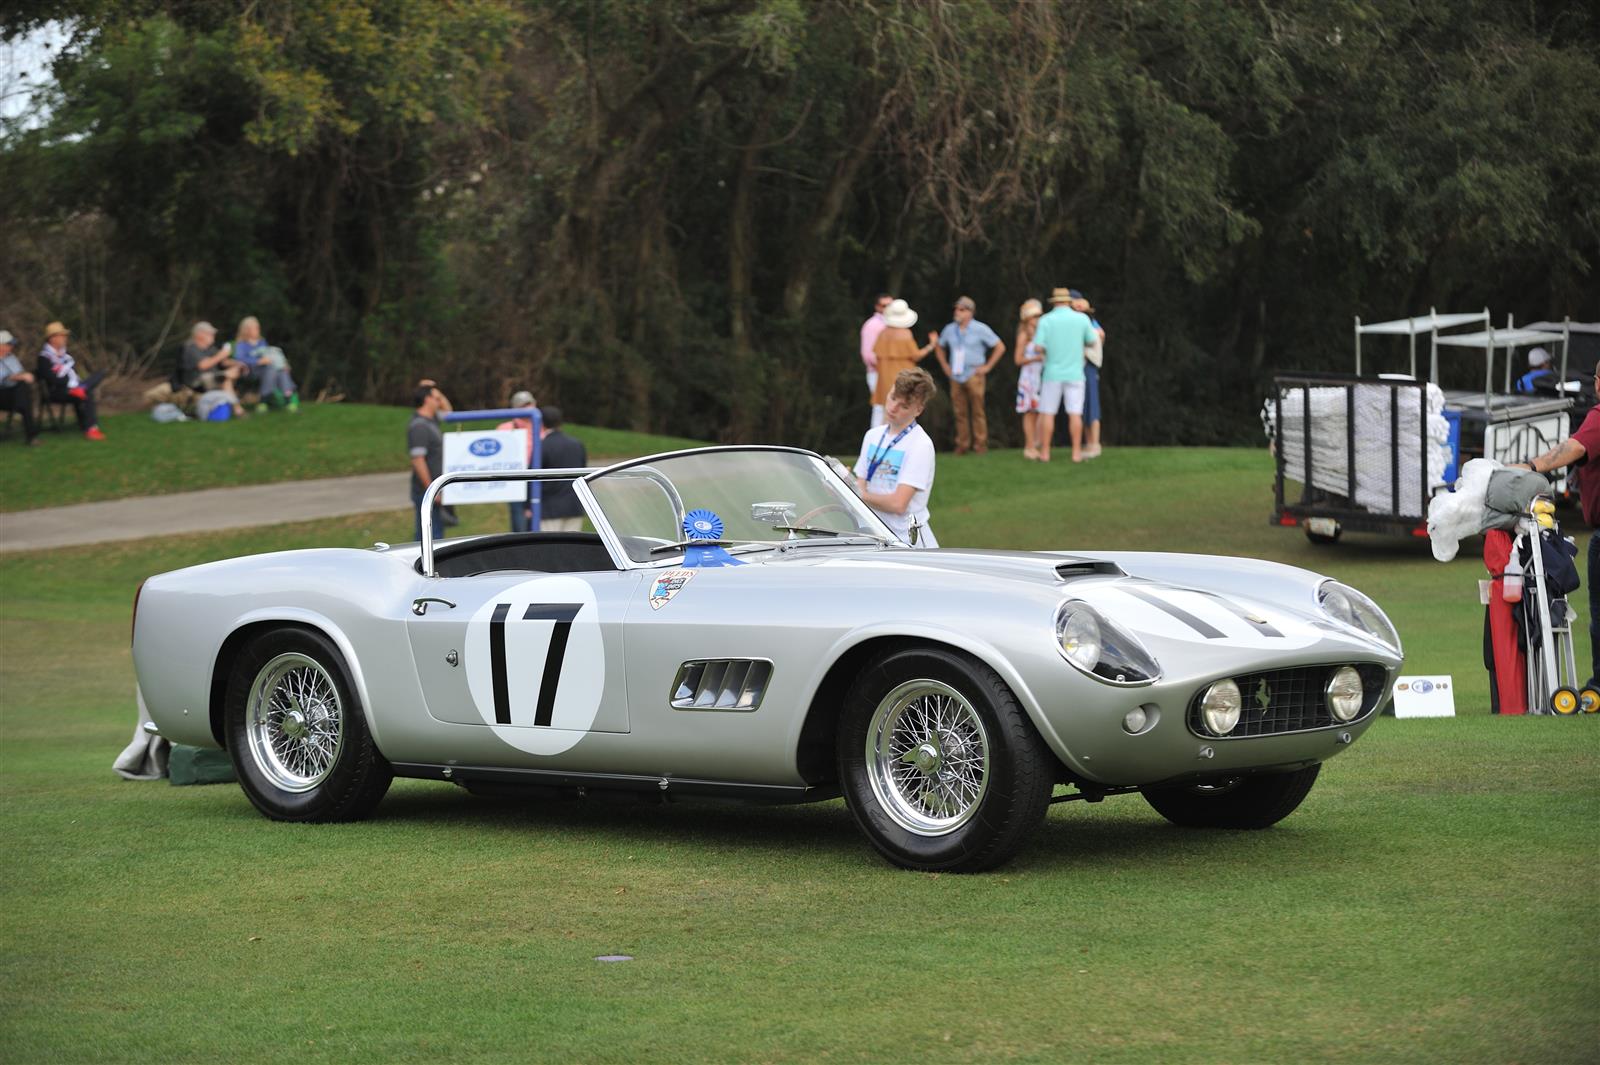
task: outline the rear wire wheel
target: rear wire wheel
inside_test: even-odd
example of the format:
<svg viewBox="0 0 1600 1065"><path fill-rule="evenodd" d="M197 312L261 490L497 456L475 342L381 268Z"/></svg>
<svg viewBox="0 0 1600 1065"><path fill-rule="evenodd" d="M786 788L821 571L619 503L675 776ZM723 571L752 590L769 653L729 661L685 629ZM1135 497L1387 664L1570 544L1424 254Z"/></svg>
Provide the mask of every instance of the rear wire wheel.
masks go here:
<svg viewBox="0 0 1600 1065"><path fill-rule="evenodd" d="M992 669L968 657L940 649L926 648L889 653L868 666L850 689L838 732L837 753L840 779L847 804L867 839L890 861L909 869L972 872L995 867L1012 857L1046 815L1057 763L1008 687Z"/></svg>
<svg viewBox="0 0 1600 1065"><path fill-rule="evenodd" d="M375 747L340 652L324 635L307 629L286 627L270 631L252 641L233 665L223 714L227 745L238 779L249 800L265 815L276 820L324 822L364 819L386 792L392 780L392 768Z"/></svg>

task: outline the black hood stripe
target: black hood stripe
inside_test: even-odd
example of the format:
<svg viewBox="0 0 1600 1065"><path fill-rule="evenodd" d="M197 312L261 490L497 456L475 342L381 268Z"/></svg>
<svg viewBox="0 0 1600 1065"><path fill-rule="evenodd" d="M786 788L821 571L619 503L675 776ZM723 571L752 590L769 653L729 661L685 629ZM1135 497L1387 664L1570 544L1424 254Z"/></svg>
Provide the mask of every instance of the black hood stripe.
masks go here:
<svg viewBox="0 0 1600 1065"><path fill-rule="evenodd" d="M1192 614L1141 589L1133 588L1124 588L1127 593L1152 605L1187 625L1208 639L1226 638L1226 634Z"/></svg>
<svg viewBox="0 0 1600 1065"><path fill-rule="evenodd" d="M1196 592L1216 601L1231 613L1248 623L1263 636L1280 638L1284 635L1264 619L1258 617L1217 593L1207 592Z"/></svg>

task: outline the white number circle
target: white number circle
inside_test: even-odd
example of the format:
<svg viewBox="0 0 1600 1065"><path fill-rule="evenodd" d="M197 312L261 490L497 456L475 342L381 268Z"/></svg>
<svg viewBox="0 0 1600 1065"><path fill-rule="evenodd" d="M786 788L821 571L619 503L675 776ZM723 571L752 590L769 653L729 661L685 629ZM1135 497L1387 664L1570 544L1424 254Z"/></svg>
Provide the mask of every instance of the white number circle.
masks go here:
<svg viewBox="0 0 1600 1065"><path fill-rule="evenodd" d="M469 620L463 659L470 692L479 714L501 740L521 751L544 755L562 753L576 744L592 728L601 704L605 679L605 656L595 596L589 584L576 578L556 576L529 580L493 596Z"/></svg>

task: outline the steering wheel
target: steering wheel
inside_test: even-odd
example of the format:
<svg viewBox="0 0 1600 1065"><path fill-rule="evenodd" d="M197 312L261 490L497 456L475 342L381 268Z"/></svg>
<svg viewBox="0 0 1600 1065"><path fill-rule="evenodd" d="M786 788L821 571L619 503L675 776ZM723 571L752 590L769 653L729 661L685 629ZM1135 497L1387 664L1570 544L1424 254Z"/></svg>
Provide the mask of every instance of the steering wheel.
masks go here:
<svg viewBox="0 0 1600 1065"><path fill-rule="evenodd" d="M831 511L837 511L853 519L853 515L845 505L836 501L821 504L794 520L792 524L797 527L803 527L810 526L814 518Z"/></svg>

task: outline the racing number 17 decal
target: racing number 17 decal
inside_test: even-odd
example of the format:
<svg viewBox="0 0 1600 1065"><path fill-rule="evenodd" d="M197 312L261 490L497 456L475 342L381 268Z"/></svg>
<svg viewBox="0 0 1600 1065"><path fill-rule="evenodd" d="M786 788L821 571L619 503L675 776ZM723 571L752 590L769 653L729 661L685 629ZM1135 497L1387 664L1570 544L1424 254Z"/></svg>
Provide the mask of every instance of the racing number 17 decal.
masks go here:
<svg viewBox="0 0 1600 1065"><path fill-rule="evenodd" d="M527 606L521 619L551 621L555 623L547 653L540 685L534 722L534 726L550 726L555 704L556 694L573 620L584 604L532 604ZM495 719L497 724L510 725L512 721L506 658L506 621L513 604L497 602L490 620L489 639Z"/></svg>

